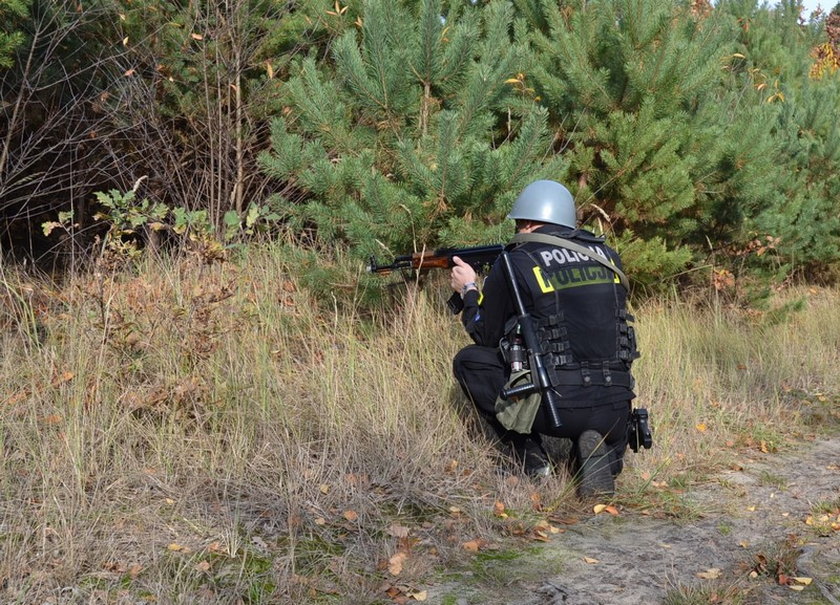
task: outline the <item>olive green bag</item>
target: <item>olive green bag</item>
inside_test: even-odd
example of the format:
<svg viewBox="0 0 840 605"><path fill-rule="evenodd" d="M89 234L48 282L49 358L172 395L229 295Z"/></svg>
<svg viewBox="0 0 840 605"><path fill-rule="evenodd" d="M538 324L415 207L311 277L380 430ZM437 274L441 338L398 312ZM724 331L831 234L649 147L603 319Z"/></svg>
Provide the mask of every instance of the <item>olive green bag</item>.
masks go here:
<svg viewBox="0 0 840 605"><path fill-rule="evenodd" d="M504 399L499 395L495 403L496 418L506 429L524 434L530 433L541 403L541 396L538 390L524 397L516 399ZM530 370L521 370L512 374L504 389L509 389L513 387L531 383Z"/></svg>

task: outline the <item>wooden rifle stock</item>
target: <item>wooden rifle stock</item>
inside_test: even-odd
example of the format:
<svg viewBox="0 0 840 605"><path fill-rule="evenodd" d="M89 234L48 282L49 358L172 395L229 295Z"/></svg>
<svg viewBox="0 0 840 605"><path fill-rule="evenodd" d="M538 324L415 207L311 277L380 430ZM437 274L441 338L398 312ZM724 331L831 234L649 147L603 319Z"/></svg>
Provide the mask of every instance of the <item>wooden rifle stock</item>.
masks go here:
<svg viewBox="0 0 840 605"><path fill-rule="evenodd" d="M374 256L371 256L368 271L372 273L387 274L395 270L403 269L420 270L451 268L454 264L453 258L456 256L473 267L476 271L480 272L491 266L503 251L505 247L500 244L457 249L453 248L438 249L433 252L417 252L407 255L397 256L391 264L380 265ZM454 315L458 313L463 309L463 301L459 293L455 292L447 301L447 305Z"/></svg>

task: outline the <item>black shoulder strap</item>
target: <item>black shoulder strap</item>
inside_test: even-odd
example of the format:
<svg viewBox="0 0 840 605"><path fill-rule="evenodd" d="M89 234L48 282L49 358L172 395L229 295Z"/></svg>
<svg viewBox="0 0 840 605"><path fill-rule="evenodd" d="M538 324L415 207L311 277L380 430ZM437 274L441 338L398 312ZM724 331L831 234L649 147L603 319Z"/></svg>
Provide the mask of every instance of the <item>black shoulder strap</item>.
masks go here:
<svg viewBox="0 0 840 605"><path fill-rule="evenodd" d="M623 271L606 259L589 249L567 239L551 235L536 233L516 233L511 240L511 243L517 244L521 243L534 242L558 246L574 251L587 257L607 267L617 275L622 286L629 292L629 281L626 275Z"/></svg>

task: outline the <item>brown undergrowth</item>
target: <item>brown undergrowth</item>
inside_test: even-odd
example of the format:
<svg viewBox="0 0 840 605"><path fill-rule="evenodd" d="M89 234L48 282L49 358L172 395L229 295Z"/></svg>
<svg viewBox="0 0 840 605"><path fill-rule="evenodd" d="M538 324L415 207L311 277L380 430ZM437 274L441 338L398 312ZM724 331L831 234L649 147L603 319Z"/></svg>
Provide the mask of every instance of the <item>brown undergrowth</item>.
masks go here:
<svg viewBox="0 0 840 605"><path fill-rule="evenodd" d="M505 471L500 453L476 433L450 375L451 357L467 341L457 322L442 309L436 292L409 290L394 309L365 313L349 302L313 300L294 277L276 248L249 249L238 261L209 266L192 261L155 260L116 272L73 276L60 288L35 285L6 270L0 424L2 446L0 591L3 603L150 602L167 603L402 602L423 600L423 585L441 571L511 539L542 542L570 515L584 514L563 472L538 485ZM635 310L644 357L638 362L639 403L652 410L656 448L630 459L615 504L671 515L689 514L679 496L684 486L730 463L729 450L785 448L786 439L838 420L836 369L840 347L839 294L829 290L798 291L807 308L778 324L713 307L651 301Z"/></svg>

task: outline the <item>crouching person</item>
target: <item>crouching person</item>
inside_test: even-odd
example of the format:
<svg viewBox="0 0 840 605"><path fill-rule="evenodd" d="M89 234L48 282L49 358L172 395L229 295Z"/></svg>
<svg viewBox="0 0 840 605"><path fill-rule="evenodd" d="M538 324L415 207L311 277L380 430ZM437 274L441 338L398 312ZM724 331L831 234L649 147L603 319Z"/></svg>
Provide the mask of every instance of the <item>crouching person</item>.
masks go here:
<svg viewBox="0 0 840 605"><path fill-rule="evenodd" d="M549 476L552 467L540 440L544 434L573 440L573 468L580 497L614 493L614 479L622 470L634 395L630 364L637 356L631 316L626 311L627 285L618 254L592 233L577 228L574 198L562 184L542 179L524 188L507 217L515 220L516 234L507 249L512 276L508 275L502 257L492 266L480 290L474 269L456 257L450 276L452 288L463 298L462 323L475 344L463 348L453 360L454 373L463 390L502 440L511 444L517 464L531 477ZM517 379L522 358L516 355L518 312L511 277L539 338L542 360L557 404L552 415L533 396L508 403L499 397L503 389Z"/></svg>

